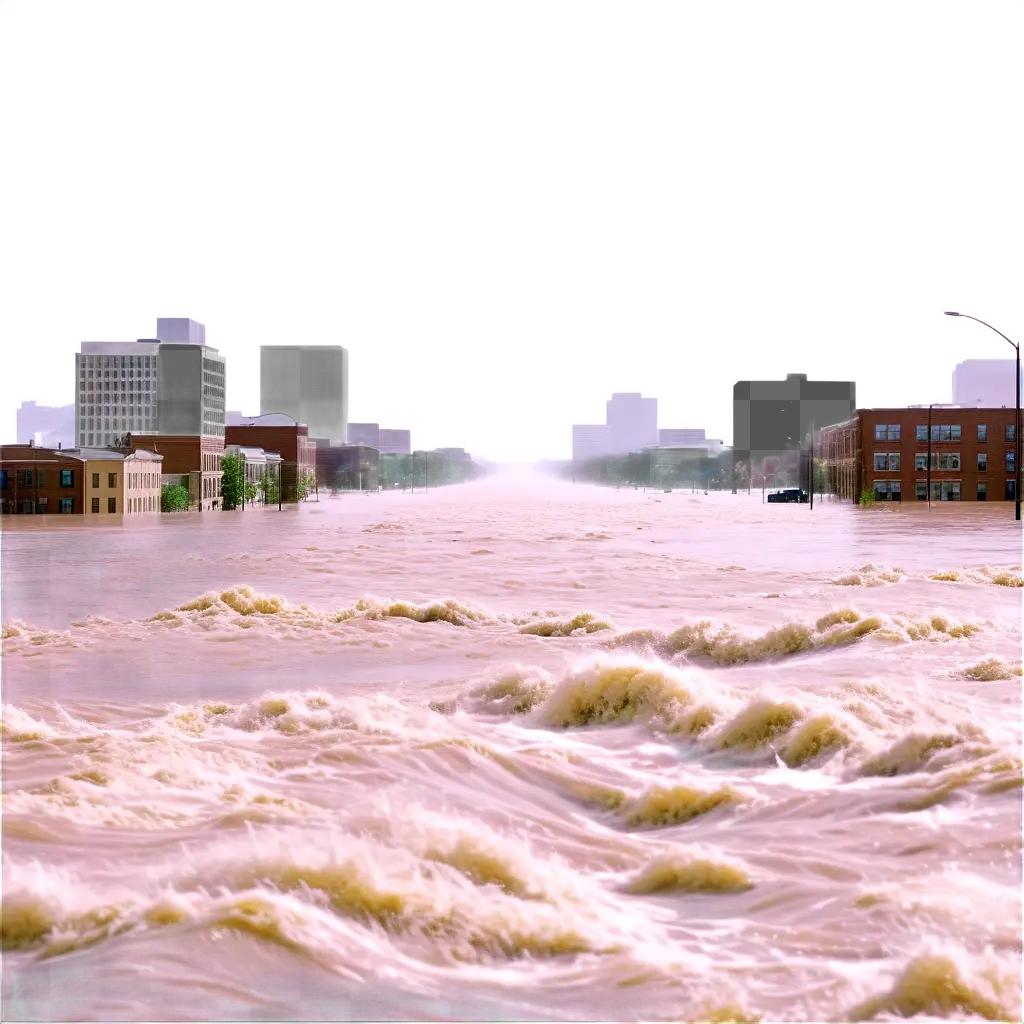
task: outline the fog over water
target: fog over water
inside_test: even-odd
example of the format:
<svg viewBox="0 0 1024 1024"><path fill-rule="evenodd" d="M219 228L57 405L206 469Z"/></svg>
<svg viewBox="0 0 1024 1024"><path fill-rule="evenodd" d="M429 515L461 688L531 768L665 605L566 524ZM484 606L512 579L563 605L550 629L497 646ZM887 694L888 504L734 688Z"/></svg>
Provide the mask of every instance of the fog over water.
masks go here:
<svg viewBox="0 0 1024 1024"><path fill-rule="evenodd" d="M3 1013L6 1019L649 1019L682 1020L1019 1019L1021 974L1020 538L1008 503L871 508L761 504L761 495L601 489L519 474L431 492L328 496L295 509L179 515L123 525L16 518L3 521Z"/></svg>

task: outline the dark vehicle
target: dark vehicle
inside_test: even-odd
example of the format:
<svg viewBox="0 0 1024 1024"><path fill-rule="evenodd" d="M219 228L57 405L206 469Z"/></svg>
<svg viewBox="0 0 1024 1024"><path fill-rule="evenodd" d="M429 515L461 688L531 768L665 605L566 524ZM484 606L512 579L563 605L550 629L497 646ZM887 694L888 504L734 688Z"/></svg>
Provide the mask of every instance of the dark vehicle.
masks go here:
<svg viewBox="0 0 1024 1024"><path fill-rule="evenodd" d="M798 488L789 488L776 491L767 496L767 502L772 503L807 503L809 500L809 493Z"/></svg>

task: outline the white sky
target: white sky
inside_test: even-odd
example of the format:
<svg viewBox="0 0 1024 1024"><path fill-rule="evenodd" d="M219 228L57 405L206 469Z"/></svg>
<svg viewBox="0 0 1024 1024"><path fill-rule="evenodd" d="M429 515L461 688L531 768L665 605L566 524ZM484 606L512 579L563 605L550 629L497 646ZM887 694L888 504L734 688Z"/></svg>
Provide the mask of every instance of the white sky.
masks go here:
<svg viewBox="0 0 1024 1024"><path fill-rule="evenodd" d="M806 371L812 378L855 379L860 406L949 400L952 368L962 358L1005 358L1013 350L981 325L940 316L949 307L971 313L1024 341L1024 168L1022 134L1024 3L993 0L904 0L708 2L403 2L0 0L0 438L12 441L19 401L73 402L73 355L80 341L151 337L157 316L191 316L207 325L207 340L227 356L228 408L258 410L260 343L341 343L351 351L350 418L412 428L416 446L460 445L494 458L569 457L572 422L600 422L612 390L638 390L658 398L660 426L701 426L730 443L732 382Z"/></svg>

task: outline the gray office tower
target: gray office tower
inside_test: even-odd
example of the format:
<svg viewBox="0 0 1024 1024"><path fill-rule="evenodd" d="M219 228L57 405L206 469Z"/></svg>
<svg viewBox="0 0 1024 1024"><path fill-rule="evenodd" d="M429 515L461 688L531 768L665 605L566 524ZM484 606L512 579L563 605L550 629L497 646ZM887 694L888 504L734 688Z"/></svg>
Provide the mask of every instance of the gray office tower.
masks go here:
<svg viewBox="0 0 1024 1024"><path fill-rule="evenodd" d="M739 381L734 385L733 416L733 465L742 463L752 476L758 477L765 468L766 459L779 470L774 483L798 483L799 461L796 457L800 451L809 449L811 436L823 427L850 419L856 412L855 383L851 381L809 381L806 374L789 374L784 381Z"/></svg>
<svg viewBox="0 0 1024 1024"><path fill-rule="evenodd" d="M348 352L341 346L274 345L261 347L260 413L284 413L307 426L310 438L325 439L332 444L345 444L347 440L348 379Z"/></svg>
<svg viewBox="0 0 1024 1024"><path fill-rule="evenodd" d="M214 349L205 344L205 326L187 318L158 318L155 338L126 342L83 342L76 358L76 443L81 446L106 446L125 433L153 433L224 436L225 407L225 359Z"/></svg>

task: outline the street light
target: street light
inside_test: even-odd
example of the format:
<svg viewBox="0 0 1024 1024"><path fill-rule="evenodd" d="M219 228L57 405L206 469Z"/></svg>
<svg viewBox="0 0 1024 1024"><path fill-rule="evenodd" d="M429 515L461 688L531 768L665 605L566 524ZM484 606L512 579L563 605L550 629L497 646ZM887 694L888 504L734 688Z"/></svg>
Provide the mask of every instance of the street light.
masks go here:
<svg viewBox="0 0 1024 1024"><path fill-rule="evenodd" d="M970 315L952 311L945 311L944 315L968 318L980 323L992 330L1005 340L1014 348L1016 355L1015 396L1015 424L1014 428L1015 446L1015 480L1014 484L1015 504L1015 520L1021 521L1021 414L1020 391L1021 372L1019 344L1014 342L996 328L984 321Z"/></svg>

